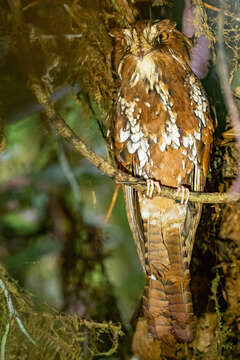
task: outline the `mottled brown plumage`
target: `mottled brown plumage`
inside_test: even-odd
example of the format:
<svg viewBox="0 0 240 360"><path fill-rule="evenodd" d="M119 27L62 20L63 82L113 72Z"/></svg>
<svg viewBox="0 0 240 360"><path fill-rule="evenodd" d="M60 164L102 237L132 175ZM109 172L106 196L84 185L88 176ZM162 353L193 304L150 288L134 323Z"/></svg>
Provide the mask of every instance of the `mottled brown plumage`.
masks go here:
<svg viewBox="0 0 240 360"><path fill-rule="evenodd" d="M191 43L183 34L176 30L175 24L166 19L152 24L148 22L139 22L129 29L117 30L112 33L116 41L115 64L121 83L118 96L114 121L114 147L116 160L121 168L136 176L157 181L161 184L177 188L183 185L194 191L203 191L207 174L213 129L207 98L200 82L192 72L190 66ZM195 234L201 216L201 205L192 203L184 204L159 196L151 199L127 186L124 191L128 218L143 269L146 275L146 286L143 301L143 310L153 337L172 341L177 338L183 341L190 341L192 337L192 320L193 314L191 296L189 287L190 277L189 267Z"/></svg>

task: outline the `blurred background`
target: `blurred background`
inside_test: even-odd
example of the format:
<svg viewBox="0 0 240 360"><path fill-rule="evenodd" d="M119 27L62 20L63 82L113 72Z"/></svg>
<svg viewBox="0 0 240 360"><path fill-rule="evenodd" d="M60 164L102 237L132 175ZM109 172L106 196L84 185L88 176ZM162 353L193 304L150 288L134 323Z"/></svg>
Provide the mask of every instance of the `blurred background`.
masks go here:
<svg viewBox="0 0 240 360"><path fill-rule="evenodd" d="M104 222L115 188L114 182L102 174L93 166L76 152L50 129L40 113L28 116L18 116L18 121L11 121L5 128L7 147L0 155L1 209L1 261L12 276L19 279L21 285L31 291L41 301L46 301L60 309L67 306L80 306L76 310L82 315L86 315L84 308L91 305L88 290L94 292L94 297L100 296L104 288L113 286L122 317L127 325L141 295L143 278L129 230L124 209L122 191L119 195L108 224ZM74 94L69 94L56 103L56 108L68 123L95 151L105 157L106 153L105 144L96 119L92 116L84 118L83 107L80 101L75 101ZM76 305L69 297L67 305L63 292L69 292L66 276L70 276L75 266L79 272L78 285L79 289L84 285L86 292L82 299L76 299Z"/></svg>
<svg viewBox="0 0 240 360"><path fill-rule="evenodd" d="M126 329L131 330L130 321L133 314L140 301L144 284L144 278L127 222L124 206L123 196L121 188L108 223L104 221L111 203L116 184L108 177L104 176L51 129L39 109L35 108L37 104L33 101L21 110L14 112L15 106L10 107L4 130L8 146L0 155L0 191L1 195L0 210L0 260L9 275L18 281L19 286L31 292L34 304L38 307L43 302L59 310L97 321L121 321ZM65 96L55 104L57 110L71 127L100 155L106 156L106 146L95 115L91 114L84 104L85 99L77 99L74 88L67 87Z"/></svg>

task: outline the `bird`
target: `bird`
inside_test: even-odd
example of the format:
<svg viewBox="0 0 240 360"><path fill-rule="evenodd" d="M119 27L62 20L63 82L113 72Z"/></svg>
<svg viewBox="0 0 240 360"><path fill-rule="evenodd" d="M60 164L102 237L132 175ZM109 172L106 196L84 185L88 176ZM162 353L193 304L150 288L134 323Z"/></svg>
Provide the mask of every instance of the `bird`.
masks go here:
<svg viewBox="0 0 240 360"><path fill-rule="evenodd" d="M113 29L110 34L114 39L114 56L113 61L119 81L119 86L113 112L111 129L114 155L118 168L147 182L149 192L144 193L135 190L129 185L124 185L124 196L128 220L146 280L142 302L142 310L148 324L149 335L156 339L169 342L177 341L190 342L193 337L193 310L190 286L190 264L195 235L201 215L202 205L184 199L177 201L161 196L161 185L188 191L203 191L205 186L214 131L209 104L205 91L200 81L191 69L191 41L176 28L176 24L168 19L154 21L142 20L123 29ZM151 197L154 188L158 189L158 196Z"/></svg>

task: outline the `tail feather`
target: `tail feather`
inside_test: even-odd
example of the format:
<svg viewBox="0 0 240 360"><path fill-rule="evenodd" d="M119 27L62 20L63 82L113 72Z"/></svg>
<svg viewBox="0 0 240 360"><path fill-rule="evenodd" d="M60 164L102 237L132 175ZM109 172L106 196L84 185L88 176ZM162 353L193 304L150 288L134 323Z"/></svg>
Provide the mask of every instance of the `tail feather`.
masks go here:
<svg viewBox="0 0 240 360"><path fill-rule="evenodd" d="M191 294L189 286L190 280L189 262L191 257L192 244L195 234L195 227L189 229L187 234L184 226L187 210L187 205L180 205L171 200L160 198L150 199L140 198L140 209L144 226L145 246L147 253L146 271L147 281L143 302L144 314L149 320L150 329L154 337L162 339L173 335L183 341L191 341L192 337L192 324L193 314ZM161 199L161 206L158 205Z"/></svg>

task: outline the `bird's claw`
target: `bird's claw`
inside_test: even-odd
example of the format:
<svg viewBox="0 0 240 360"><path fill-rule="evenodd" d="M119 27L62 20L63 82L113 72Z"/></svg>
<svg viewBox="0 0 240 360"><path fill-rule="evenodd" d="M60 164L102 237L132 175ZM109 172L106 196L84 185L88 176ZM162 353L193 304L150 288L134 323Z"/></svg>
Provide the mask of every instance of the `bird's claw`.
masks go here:
<svg viewBox="0 0 240 360"><path fill-rule="evenodd" d="M181 192L181 205L185 204L185 205L187 204L189 200L189 196L190 192L188 188L184 186L179 186L181 187L178 187L177 191L178 193ZM185 197L185 193L186 195L186 200Z"/></svg>
<svg viewBox="0 0 240 360"><path fill-rule="evenodd" d="M146 193L147 197L152 198L154 190L155 187L156 189L158 193L158 195L161 191L160 183L157 181L155 181L151 179L147 179L147 191Z"/></svg>

